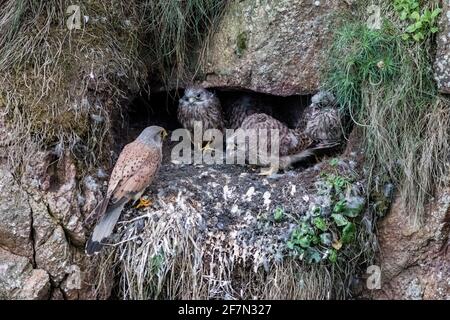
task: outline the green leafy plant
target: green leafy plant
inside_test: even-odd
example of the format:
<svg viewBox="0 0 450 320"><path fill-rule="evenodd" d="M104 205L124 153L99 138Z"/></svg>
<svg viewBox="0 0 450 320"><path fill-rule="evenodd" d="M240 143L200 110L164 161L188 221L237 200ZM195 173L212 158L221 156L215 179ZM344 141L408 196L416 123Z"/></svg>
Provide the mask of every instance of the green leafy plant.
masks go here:
<svg viewBox="0 0 450 320"><path fill-rule="evenodd" d="M356 225L353 223L348 222L345 226L342 231L342 235L341 240L344 244L350 243L354 240L356 233Z"/></svg>
<svg viewBox="0 0 450 320"><path fill-rule="evenodd" d="M413 0L395 0L394 3L394 7L396 11L400 14L400 19L403 20L407 19L410 14L414 11L419 9L419 1Z"/></svg>
<svg viewBox="0 0 450 320"><path fill-rule="evenodd" d="M313 222L315 227L321 231L326 231L328 228L327 224L324 218L319 217L315 217Z"/></svg>
<svg viewBox="0 0 450 320"><path fill-rule="evenodd" d="M341 193L346 187L350 185L351 182L348 178L341 176L337 174L328 174L324 177L326 178L326 182L328 183L330 187L334 188L337 193Z"/></svg>
<svg viewBox="0 0 450 320"><path fill-rule="evenodd" d="M427 38L432 34L438 32L437 23L437 19L442 11L442 9L438 7L434 9L425 8L421 13L420 4L418 0L394 0L394 7L399 15L400 19L409 23L405 30L405 33L401 36L405 40L412 39L417 42L421 42Z"/></svg>
<svg viewBox="0 0 450 320"><path fill-rule="evenodd" d="M284 210L281 208L279 207L275 209L273 216L275 222L281 222L283 220L284 216Z"/></svg>
<svg viewBox="0 0 450 320"><path fill-rule="evenodd" d="M351 189L352 181L350 177L342 176L336 173L324 173L318 185L325 189L332 202L327 210L318 205L312 205L307 213L301 217L297 227L293 231L286 245L291 252L302 260L308 263L318 263L325 260L334 263L338 260L339 252L343 250L354 241L357 233L357 218L361 213L365 204L364 198L356 196L351 196L348 191Z"/></svg>
<svg viewBox="0 0 450 320"><path fill-rule="evenodd" d="M335 263L337 260L337 251L333 249L330 249L330 250L328 258L330 262Z"/></svg>

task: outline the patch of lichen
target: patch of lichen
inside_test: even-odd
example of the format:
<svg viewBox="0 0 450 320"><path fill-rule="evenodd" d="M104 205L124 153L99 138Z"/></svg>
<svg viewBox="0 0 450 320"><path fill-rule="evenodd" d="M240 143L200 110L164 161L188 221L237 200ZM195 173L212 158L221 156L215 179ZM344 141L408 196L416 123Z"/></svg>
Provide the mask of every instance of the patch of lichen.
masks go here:
<svg viewBox="0 0 450 320"><path fill-rule="evenodd" d="M248 37L248 33L244 31L244 32L239 33L236 39L236 47L235 52L238 57L241 57L247 48Z"/></svg>

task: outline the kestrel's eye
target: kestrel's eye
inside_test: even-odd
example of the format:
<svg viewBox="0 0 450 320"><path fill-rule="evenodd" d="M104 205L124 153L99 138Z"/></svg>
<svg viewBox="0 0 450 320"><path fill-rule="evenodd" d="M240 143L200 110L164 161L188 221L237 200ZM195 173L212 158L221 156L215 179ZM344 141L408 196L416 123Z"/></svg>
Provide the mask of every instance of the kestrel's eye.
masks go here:
<svg viewBox="0 0 450 320"><path fill-rule="evenodd" d="M196 96L197 99L200 99L201 98L201 94L199 92Z"/></svg>

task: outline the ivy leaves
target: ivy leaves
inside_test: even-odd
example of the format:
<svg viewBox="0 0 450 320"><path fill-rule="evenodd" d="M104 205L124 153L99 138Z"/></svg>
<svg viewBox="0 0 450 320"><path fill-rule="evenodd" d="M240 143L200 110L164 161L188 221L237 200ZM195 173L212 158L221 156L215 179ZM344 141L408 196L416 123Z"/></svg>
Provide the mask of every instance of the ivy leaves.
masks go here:
<svg viewBox="0 0 450 320"><path fill-rule="evenodd" d="M364 208L365 204L364 198L355 195L351 196L349 192L352 186L351 179L341 176L336 172L333 174L326 174L322 175L323 179L321 185L323 185L331 201L329 209L327 209L318 204L312 205L309 211L301 218L286 244L292 254L309 263L316 263L327 260L332 263L336 262L339 256L339 252L355 240L357 232L356 218L360 215Z"/></svg>

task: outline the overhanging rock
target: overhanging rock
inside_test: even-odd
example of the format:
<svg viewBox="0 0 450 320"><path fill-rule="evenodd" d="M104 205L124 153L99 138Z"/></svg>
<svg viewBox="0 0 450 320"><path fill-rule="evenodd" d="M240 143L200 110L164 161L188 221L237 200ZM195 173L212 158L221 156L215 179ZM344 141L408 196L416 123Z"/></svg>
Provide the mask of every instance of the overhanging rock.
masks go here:
<svg viewBox="0 0 450 320"><path fill-rule="evenodd" d="M211 41L204 68L205 80L204 85L208 87L228 87L253 90L264 93L285 96L303 94L311 94L319 89L319 75L323 57L337 21L334 17L337 12L349 9L345 1L272 1L264 0L258 1L246 0L244 1L234 1L227 10Z"/></svg>

